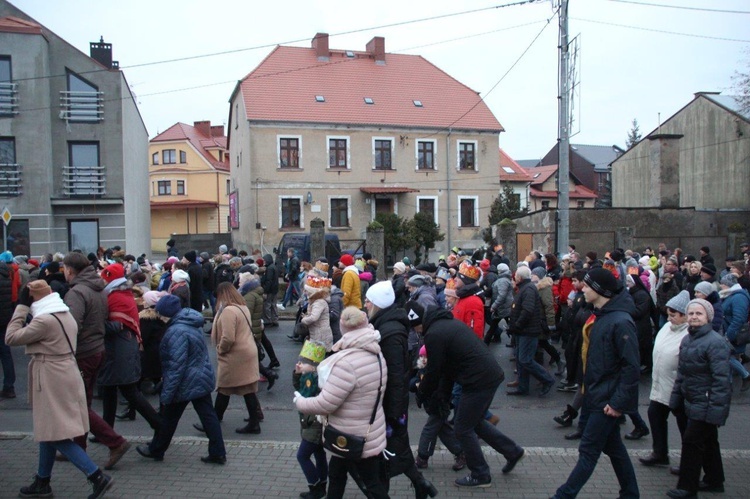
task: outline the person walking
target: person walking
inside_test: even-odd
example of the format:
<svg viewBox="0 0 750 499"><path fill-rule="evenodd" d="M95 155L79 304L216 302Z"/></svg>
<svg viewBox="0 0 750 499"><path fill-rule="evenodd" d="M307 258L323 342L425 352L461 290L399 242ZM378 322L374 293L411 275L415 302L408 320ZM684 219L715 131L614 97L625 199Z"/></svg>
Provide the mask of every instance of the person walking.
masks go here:
<svg viewBox="0 0 750 499"><path fill-rule="evenodd" d="M265 270L262 275L261 280L261 284L264 294L263 313L262 317L265 327L278 327L278 313L276 303L276 296L278 293L279 286L277 269L274 264L274 260L272 254L267 254L262 257L265 264Z"/></svg>
<svg viewBox="0 0 750 499"><path fill-rule="evenodd" d="M0 261L0 360L3 370L3 381L2 390L0 393L0 399L11 398L16 398L14 386L16 378L14 363L10 347L5 343L6 328L13 315L14 309L14 304L12 300L12 283L10 273L10 267L4 262Z"/></svg>
<svg viewBox="0 0 750 499"><path fill-rule="evenodd" d="M584 376L583 381L584 396L581 416L585 423L579 447L579 459L566 482L557 489L554 499L564 499L575 498L591 476L602 452L609 456L620 486L619 497L626 499L634 499L640 497L634 468L621 438L618 420L622 414L636 411L638 402L638 384L640 372L637 332L632 316L634 305L629 293L611 272L602 268L593 268L585 275L583 291L586 301L594 307L593 315L589 319L583 329L582 359Z"/></svg>
<svg viewBox="0 0 750 499"><path fill-rule="evenodd" d="M5 341L8 345L18 346L25 345L27 354L31 356L29 365L28 388L29 402L32 408L34 440L39 443L39 464L33 483L20 489L19 497L52 497L50 482L56 452L60 452L84 474L92 485L93 491L89 499L102 497L115 481L110 476L103 473L80 446L76 445L72 439L87 432L89 428L88 407L84 384L75 357L79 329L68 307L44 280L37 280L22 288L18 305L8 325ZM29 314L33 317L27 326L26 321Z"/></svg>
<svg viewBox="0 0 750 499"><path fill-rule="evenodd" d="M268 380L268 391L272 388L278 378L278 374L272 370L281 366L276 354L275 350L270 340L265 333L265 326L262 319L264 307L263 289L260 284L260 277L256 274L248 273L241 273L239 281L240 285L239 290L250 313L251 319L251 326L256 345L261 345L258 349L258 362L260 374ZM262 347L268 355L270 360L268 368L260 362L260 353Z"/></svg>

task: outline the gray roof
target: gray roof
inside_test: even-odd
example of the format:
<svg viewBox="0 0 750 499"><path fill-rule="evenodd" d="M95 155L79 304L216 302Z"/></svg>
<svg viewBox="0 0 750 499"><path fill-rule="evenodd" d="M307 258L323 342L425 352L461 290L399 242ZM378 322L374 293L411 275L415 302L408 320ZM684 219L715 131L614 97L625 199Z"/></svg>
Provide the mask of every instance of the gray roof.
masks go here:
<svg viewBox="0 0 750 499"><path fill-rule="evenodd" d="M749 105L743 109L738 96L722 95L703 93L701 95L707 98L739 115L748 121L750 121L750 105Z"/></svg>
<svg viewBox="0 0 750 499"><path fill-rule="evenodd" d="M520 165L521 167L526 168L533 168L539 166L541 160L537 159L526 159L522 160L516 160L516 163Z"/></svg>
<svg viewBox="0 0 750 499"><path fill-rule="evenodd" d="M594 165L594 172L605 172L609 171L609 165L625 151L615 145L609 146L571 144L571 149L579 155Z"/></svg>

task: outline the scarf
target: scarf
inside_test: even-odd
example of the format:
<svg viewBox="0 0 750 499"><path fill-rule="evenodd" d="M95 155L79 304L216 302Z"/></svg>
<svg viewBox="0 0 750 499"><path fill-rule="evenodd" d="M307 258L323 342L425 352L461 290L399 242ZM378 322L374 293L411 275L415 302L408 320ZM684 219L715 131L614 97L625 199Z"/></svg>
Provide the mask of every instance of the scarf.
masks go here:
<svg viewBox="0 0 750 499"><path fill-rule="evenodd" d="M60 297L58 293L54 292L31 304L30 311L31 315L35 318L42 315L60 312L69 312L69 308Z"/></svg>
<svg viewBox="0 0 750 499"><path fill-rule="evenodd" d="M142 343L140 328L140 323L138 310L131 291L124 289L118 289L110 292L107 297L109 310L108 320L119 322L129 329L134 332L139 344Z"/></svg>

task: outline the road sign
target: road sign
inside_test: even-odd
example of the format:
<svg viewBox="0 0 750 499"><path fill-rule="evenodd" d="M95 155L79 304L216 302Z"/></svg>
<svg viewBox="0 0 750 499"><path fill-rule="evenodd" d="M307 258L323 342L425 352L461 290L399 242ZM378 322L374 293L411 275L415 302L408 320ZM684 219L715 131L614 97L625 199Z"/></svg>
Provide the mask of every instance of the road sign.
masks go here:
<svg viewBox="0 0 750 499"><path fill-rule="evenodd" d="M9 224L12 218L12 215L10 211L7 207L4 207L4 208L1 215L3 221L6 226Z"/></svg>

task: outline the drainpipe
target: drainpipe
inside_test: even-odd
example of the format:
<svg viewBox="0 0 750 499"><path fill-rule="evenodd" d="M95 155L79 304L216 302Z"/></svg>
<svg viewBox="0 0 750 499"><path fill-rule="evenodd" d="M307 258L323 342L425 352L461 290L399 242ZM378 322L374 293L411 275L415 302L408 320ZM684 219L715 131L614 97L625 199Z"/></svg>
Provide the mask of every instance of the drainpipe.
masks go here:
<svg viewBox="0 0 750 499"><path fill-rule="evenodd" d="M451 168L450 163L450 144L451 128L449 128L447 137L446 138L446 174L447 210L447 239L448 251L453 247L452 240L452 225L451 220L452 216L451 205L451 193L450 172Z"/></svg>

